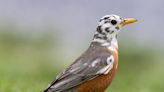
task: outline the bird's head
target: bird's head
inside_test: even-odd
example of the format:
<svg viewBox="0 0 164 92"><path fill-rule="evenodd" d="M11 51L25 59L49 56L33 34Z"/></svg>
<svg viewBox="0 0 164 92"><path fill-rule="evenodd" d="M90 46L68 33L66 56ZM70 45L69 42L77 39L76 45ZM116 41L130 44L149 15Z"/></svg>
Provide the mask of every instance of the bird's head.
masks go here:
<svg viewBox="0 0 164 92"><path fill-rule="evenodd" d="M109 42L111 40L114 38L117 38L117 36L122 27L126 25L137 21L136 19L132 18L126 18L124 19L117 15L106 15L102 17L99 22L98 25L96 32L94 36L94 41L97 41L104 42L104 40Z"/></svg>
<svg viewBox="0 0 164 92"><path fill-rule="evenodd" d="M124 19L117 15L108 15L104 16L101 18L99 22L97 31L101 33L104 33L110 36L111 35L112 36L113 35L117 35L120 30L123 26L137 21L136 19L132 18L128 18Z"/></svg>

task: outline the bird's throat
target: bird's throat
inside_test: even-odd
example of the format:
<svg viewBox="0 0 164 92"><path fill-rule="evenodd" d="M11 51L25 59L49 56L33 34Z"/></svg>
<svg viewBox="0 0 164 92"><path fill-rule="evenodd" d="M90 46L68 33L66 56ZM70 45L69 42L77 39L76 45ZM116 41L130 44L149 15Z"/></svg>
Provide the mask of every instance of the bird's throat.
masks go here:
<svg viewBox="0 0 164 92"><path fill-rule="evenodd" d="M92 42L93 44L95 42L101 44L101 46L109 47L112 48L110 47L118 49L118 45L117 38L116 36L105 36L106 37L108 38L103 38L105 37L100 35L95 34Z"/></svg>

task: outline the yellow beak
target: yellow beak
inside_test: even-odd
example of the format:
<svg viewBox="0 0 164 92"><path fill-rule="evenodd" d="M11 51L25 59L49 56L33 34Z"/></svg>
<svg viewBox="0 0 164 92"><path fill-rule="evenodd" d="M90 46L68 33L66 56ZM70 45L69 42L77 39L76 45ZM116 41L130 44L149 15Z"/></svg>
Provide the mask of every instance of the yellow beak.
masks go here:
<svg viewBox="0 0 164 92"><path fill-rule="evenodd" d="M137 19L131 18L127 18L123 20L120 24L123 26L137 21Z"/></svg>

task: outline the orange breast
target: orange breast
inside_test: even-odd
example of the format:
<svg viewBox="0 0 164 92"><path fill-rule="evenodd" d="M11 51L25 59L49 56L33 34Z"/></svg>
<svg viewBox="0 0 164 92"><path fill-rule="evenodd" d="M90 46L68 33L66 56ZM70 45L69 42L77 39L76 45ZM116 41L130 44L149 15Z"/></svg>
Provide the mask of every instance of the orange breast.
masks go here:
<svg viewBox="0 0 164 92"><path fill-rule="evenodd" d="M81 84L76 88L77 92L104 92L107 87L109 86L112 81L112 80L114 77L115 73L117 69L118 61L118 53L117 52L113 52L112 54L114 57L114 61L115 59L113 67L108 74L104 75L101 75L92 80L90 80Z"/></svg>

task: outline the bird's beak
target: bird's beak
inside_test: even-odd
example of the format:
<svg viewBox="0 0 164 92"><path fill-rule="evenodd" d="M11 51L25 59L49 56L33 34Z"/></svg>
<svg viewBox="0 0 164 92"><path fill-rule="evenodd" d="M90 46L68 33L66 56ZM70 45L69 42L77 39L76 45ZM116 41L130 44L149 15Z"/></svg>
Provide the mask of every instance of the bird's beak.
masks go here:
<svg viewBox="0 0 164 92"><path fill-rule="evenodd" d="M126 25L137 21L137 19L131 18L127 18L123 20L120 24L123 26L125 26Z"/></svg>

